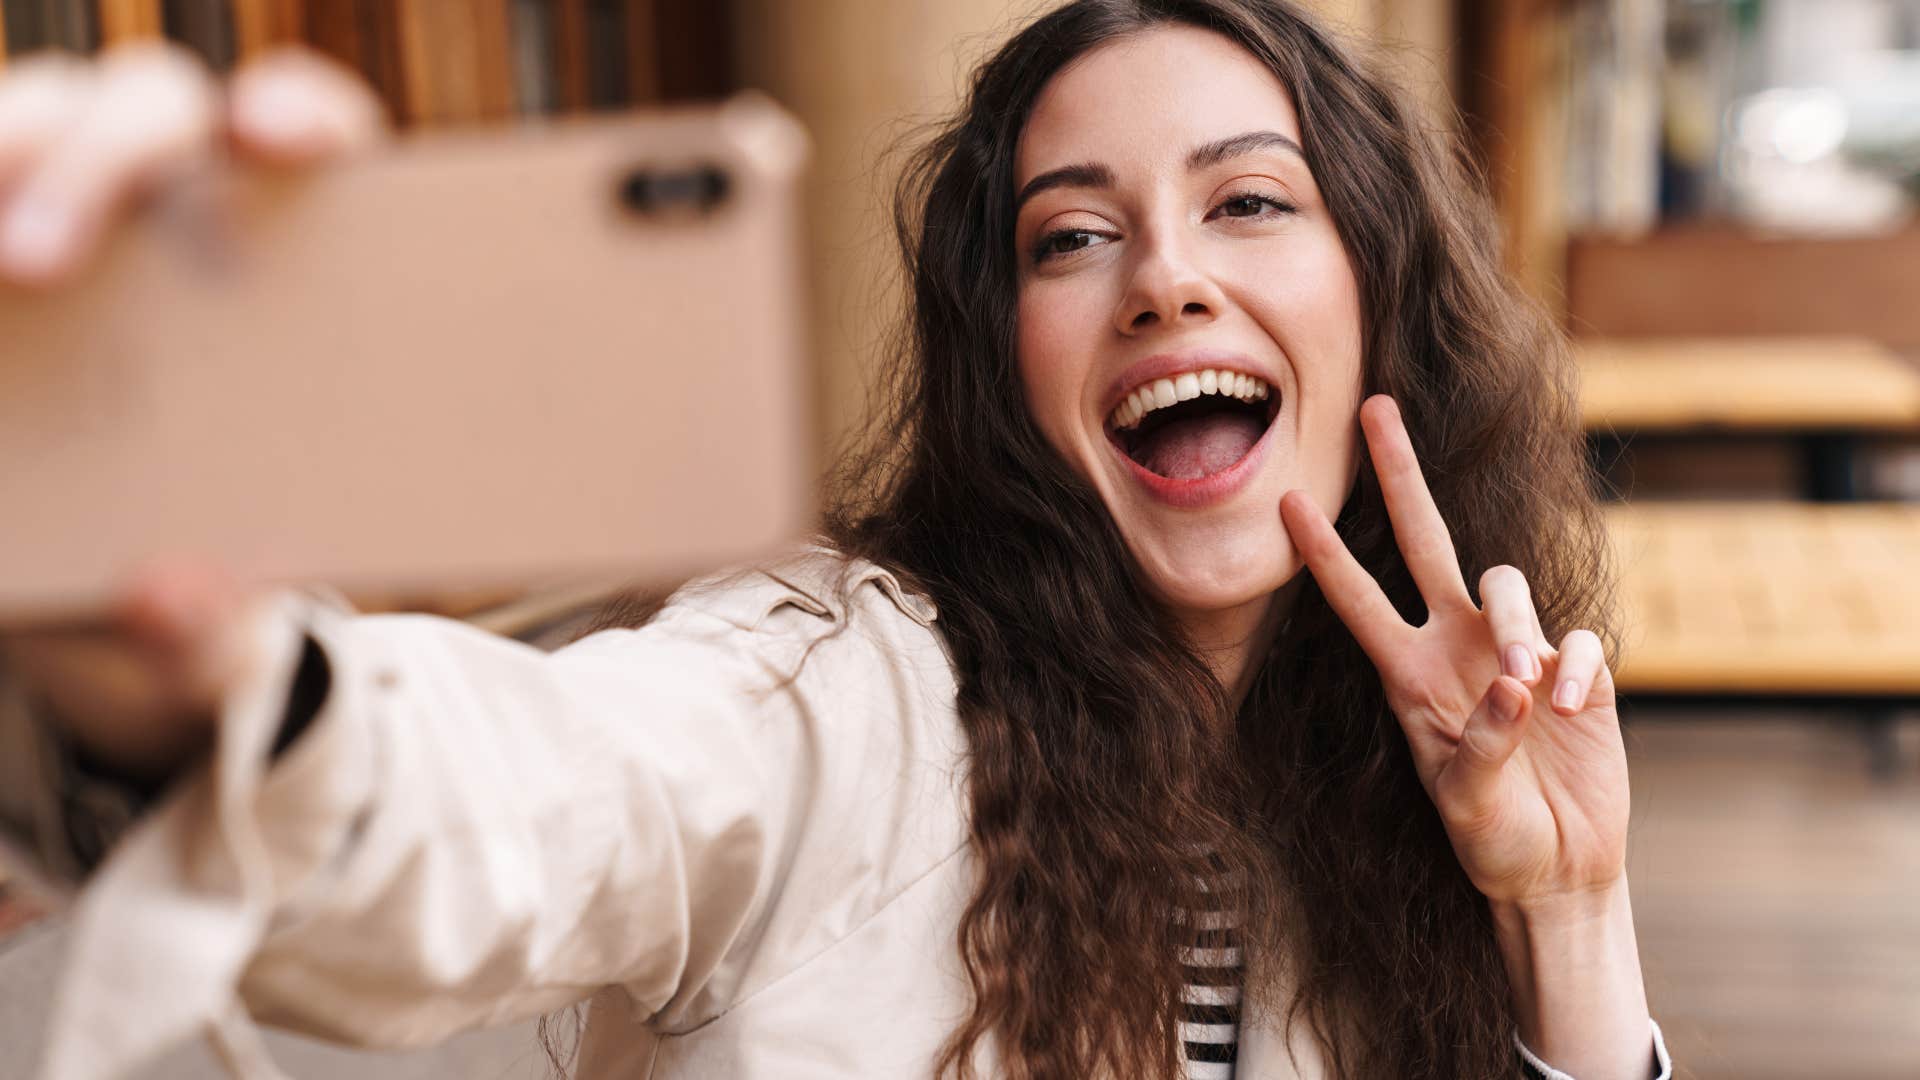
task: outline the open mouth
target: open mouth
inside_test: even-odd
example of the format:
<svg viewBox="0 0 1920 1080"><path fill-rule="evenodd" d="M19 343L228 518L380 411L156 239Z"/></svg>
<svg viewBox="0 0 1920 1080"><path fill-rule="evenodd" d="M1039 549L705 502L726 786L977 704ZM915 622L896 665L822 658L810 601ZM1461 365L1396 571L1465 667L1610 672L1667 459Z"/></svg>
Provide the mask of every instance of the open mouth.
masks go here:
<svg viewBox="0 0 1920 1080"><path fill-rule="evenodd" d="M1135 389L1111 412L1106 425L1108 437L1129 459L1155 475L1174 480L1197 480L1232 468L1252 450L1279 414L1280 397L1263 379L1229 371L1205 370L1158 380Z"/></svg>

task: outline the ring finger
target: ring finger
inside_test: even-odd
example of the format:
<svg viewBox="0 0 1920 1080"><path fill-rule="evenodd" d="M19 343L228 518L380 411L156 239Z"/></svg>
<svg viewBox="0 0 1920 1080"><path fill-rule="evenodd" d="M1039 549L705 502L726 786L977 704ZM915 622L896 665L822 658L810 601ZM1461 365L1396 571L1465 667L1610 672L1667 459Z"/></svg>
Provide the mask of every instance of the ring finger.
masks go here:
<svg viewBox="0 0 1920 1080"><path fill-rule="evenodd" d="M1533 686L1541 676L1540 654L1543 637L1527 581L1521 571L1512 566L1503 565L1490 568L1481 577L1480 597L1483 611L1500 657L1502 673Z"/></svg>

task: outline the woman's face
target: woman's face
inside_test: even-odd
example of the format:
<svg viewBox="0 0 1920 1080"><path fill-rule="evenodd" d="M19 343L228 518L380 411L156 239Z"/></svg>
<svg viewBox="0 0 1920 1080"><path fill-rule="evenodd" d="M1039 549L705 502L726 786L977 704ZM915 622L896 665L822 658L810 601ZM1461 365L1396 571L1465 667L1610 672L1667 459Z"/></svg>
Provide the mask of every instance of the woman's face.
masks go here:
<svg viewBox="0 0 1920 1080"><path fill-rule="evenodd" d="M1092 50L1053 78L1036 103L1017 148L1018 361L1030 409L1047 440L1098 490L1158 600L1179 614L1205 615L1262 603L1302 567L1278 514L1282 494L1303 487L1331 515L1337 513L1353 476L1362 366L1358 290L1346 252L1300 150L1300 128L1290 96L1268 68L1227 38L1198 28L1167 26L1128 36Z"/></svg>

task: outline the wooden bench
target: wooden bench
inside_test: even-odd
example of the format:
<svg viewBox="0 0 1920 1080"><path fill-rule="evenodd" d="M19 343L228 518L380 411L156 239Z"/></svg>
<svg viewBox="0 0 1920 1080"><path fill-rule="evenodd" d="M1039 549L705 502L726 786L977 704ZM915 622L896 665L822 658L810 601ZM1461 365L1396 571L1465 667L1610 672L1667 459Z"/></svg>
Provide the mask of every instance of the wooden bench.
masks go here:
<svg viewBox="0 0 1920 1080"><path fill-rule="evenodd" d="M1611 507L1607 513L1622 576L1624 658L1617 679L1629 696L1797 700L1912 705L1920 698L1920 505L1869 503L1850 504L1649 502Z"/></svg>

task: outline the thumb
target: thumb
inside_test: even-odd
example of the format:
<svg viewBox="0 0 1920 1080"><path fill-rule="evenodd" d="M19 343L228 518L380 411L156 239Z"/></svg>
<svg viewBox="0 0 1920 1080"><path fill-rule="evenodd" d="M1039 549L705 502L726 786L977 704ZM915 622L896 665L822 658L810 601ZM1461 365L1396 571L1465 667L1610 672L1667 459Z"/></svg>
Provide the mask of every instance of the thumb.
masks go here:
<svg viewBox="0 0 1920 1080"><path fill-rule="evenodd" d="M1501 771L1523 739L1532 709L1532 695L1526 685L1505 674L1495 680L1466 724L1454 754L1441 775L1439 786L1448 817L1477 819L1495 807Z"/></svg>

